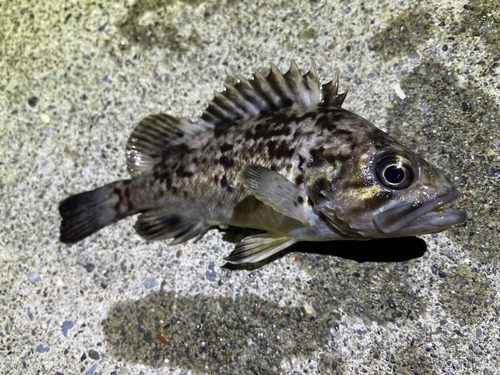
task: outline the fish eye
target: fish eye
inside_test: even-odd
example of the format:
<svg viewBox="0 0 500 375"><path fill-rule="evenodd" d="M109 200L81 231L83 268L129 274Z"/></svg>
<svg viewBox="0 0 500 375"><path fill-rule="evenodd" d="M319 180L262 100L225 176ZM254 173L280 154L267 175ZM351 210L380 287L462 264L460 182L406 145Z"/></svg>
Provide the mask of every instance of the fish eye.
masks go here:
<svg viewBox="0 0 500 375"><path fill-rule="evenodd" d="M402 190L407 188L414 182L416 174L416 169L410 158L405 155L394 153L387 154L384 154L377 158L374 164L375 174L379 182L386 187L395 190Z"/></svg>

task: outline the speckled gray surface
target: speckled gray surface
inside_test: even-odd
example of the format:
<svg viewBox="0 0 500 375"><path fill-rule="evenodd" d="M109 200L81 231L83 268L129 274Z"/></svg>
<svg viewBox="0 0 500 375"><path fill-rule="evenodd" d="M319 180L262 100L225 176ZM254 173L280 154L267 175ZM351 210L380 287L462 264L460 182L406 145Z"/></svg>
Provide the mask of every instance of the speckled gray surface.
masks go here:
<svg viewBox="0 0 500 375"><path fill-rule="evenodd" d="M194 0L133 2L0 2L0 323L0 374L29 374L325 374L493 374L500 373L499 228L500 139L499 82L500 1L402 1L350 2L298 1L223 2ZM411 246L427 244L427 251L413 251L407 242L358 243L321 246L305 244L257 268L224 268L223 257L230 253L238 233L211 231L198 243L169 248L162 242L147 244L133 232L134 217L124 220L75 245L59 244L57 203L70 194L88 190L126 176L124 145L135 124L145 115L162 111L194 119L215 90L238 72L249 77L254 67L264 68L270 60L286 71L292 58L306 71L313 56L325 81L339 69L342 86L351 88L344 107L375 122L449 172L465 195L459 205L468 211L467 225L409 242ZM170 341L167 345L157 339L159 332Z"/></svg>

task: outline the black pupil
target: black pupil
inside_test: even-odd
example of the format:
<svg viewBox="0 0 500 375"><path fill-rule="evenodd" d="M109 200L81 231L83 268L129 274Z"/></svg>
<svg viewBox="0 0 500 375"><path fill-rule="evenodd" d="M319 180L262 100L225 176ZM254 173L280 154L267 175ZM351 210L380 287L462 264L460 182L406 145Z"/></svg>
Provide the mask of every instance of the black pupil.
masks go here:
<svg viewBox="0 0 500 375"><path fill-rule="evenodd" d="M393 165L386 168L384 172L384 176L387 181L392 184L399 184L404 180L405 176L404 170L403 169Z"/></svg>

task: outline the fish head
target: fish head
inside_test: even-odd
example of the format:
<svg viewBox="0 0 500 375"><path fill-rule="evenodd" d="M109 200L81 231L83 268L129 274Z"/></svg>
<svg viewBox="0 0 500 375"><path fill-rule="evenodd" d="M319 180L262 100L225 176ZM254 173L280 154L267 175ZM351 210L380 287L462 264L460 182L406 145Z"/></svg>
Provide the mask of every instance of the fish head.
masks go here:
<svg viewBox="0 0 500 375"><path fill-rule="evenodd" d="M430 164L424 159L363 119L367 126L362 136L352 137L350 151L338 152L338 145L323 144L315 153L308 164L312 170L306 170L305 184L312 205L322 213L334 230L341 233L344 237L353 239L399 237L440 232L454 225L465 221L466 213L442 207L461 196L450 179L444 172Z"/></svg>

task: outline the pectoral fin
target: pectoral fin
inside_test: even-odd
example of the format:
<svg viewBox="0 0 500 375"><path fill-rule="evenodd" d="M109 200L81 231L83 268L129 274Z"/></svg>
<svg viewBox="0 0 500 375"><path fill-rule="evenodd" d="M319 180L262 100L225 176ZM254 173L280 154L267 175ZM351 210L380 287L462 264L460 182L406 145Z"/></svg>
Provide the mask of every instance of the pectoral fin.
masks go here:
<svg viewBox="0 0 500 375"><path fill-rule="evenodd" d="M294 244L297 240L291 237L276 237L276 235L269 233L260 234L246 237L239 243L238 243L233 251L225 260L230 263L236 264L243 263L256 263Z"/></svg>
<svg viewBox="0 0 500 375"><path fill-rule="evenodd" d="M254 164L248 164L238 173L238 183L244 186L247 191L258 199L278 212L282 214L295 219L306 225L308 224L304 211L304 203L306 199L306 195L305 191L299 188L286 178L273 170Z"/></svg>

